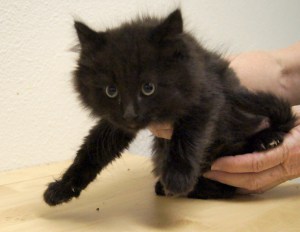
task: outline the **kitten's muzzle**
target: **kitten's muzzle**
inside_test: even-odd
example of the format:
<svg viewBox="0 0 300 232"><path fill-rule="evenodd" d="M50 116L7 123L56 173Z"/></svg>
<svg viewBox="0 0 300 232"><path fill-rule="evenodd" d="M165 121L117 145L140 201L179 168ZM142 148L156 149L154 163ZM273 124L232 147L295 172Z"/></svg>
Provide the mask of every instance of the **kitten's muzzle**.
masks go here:
<svg viewBox="0 0 300 232"><path fill-rule="evenodd" d="M124 111L123 116L122 114L122 118L127 122L132 123L138 118L138 115L135 110L133 105L131 104L129 104Z"/></svg>

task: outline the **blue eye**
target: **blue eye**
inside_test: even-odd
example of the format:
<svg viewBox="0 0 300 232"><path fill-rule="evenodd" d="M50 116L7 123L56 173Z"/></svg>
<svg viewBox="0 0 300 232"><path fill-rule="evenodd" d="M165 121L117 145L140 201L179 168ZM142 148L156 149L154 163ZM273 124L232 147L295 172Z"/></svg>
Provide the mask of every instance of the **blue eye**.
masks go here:
<svg viewBox="0 0 300 232"><path fill-rule="evenodd" d="M114 85L110 85L108 86L107 86L105 90L106 94L109 98L113 98L117 97L118 94L118 90L116 86Z"/></svg>
<svg viewBox="0 0 300 232"><path fill-rule="evenodd" d="M145 83L143 84L141 89L142 93L146 96L148 96L152 95L155 91L155 89L156 89L154 84L150 82L149 83Z"/></svg>

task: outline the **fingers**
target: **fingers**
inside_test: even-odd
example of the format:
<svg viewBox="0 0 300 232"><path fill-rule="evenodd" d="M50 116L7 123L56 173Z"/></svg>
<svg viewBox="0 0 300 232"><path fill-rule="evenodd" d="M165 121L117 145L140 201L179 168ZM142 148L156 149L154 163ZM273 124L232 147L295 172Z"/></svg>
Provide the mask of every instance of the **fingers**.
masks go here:
<svg viewBox="0 0 300 232"><path fill-rule="evenodd" d="M262 193L266 192L266 191L271 189L284 182L285 181L279 180L278 181L274 181L274 182L255 190L251 190L243 188L238 188L237 191L238 194L249 194L258 193Z"/></svg>
<svg viewBox="0 0 300 232"><path fill-rule="evenodd" d="M272 187L287 180L285 170L281 165L277 166L262 172L258 173L238 173L240 174L217 171L210 171L204 174L204 177L229 185L234 186L240 188L245 191L252 192L260 192Z"/></svg>
<svg viewBox="0 0 300 232"><path fill-rule="evenodd" d="M157 137L166 139L170 140L173 132L172 130L165 129L167 130L162 129L160 130L155 130L149 129L153 135L155 135Z"/></svg>
<svg viewBox="0 0 300 232"><path fill-rule="evenodd" d="M282 144L268 151L251 153L242 155L232 156L223 157L215 161L212 166L210 170L215 170L228 172L233 173L258 172L260 172L276 166L283 163L287 161L287 160L291 154L296 153L295 148L297 148L296 144L298 143L300 135L300 131L299 126L294 128L286 135ZM300 108L293 107L294 112L299 109L300 111Z"/></svg>
<svg viewBox="0 0 300 232"><path fill-rule="evenodd" d="M286 145L283 144L273 149L265 152L250 153L242 155L223 157L215 161L212 166L210 170L215 170L233 173L259 172L263 171L276 166L284 162L288 155L288 150Z"/></svg>
<svg viewBox="0 0 300 232"><path fill-rule="evenodd" d="M295 114L297 118L296 123L296 125L300 125L300 105L295 105L297 106L293 106L292 109L293 113Z"/></svg>
<svg viewBox="0 0 300 232"><path fill-rule="evenodd" d="M160 124L153 124L148 127L151 133L157 137L163 138L166 139L171 139L172 133L173 133L173 129L172 124L168 123L162 123Z"/></svg>

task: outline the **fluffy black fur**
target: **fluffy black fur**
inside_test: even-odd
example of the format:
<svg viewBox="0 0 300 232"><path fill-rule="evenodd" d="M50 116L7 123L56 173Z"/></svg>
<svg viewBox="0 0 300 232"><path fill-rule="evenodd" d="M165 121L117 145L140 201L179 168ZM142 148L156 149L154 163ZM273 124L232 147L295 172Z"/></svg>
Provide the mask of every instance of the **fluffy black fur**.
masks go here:
<svg viewBox="0 0 300 232"><path fill-rule="evenodd" d="M181 11L177 9L164 19L145 18L126 23L117 28L109 29L104 32L96 32L81 22L75 22L75 26L81 46L80 58L74 76L75 87L84 105L91 110L93 115L101 119L86 138L73 163L59 181L52 182L44 194L45 201L50 205L56 205L79 196L81 191L90 183L103 168L120 155L123 150L128 147L138 131L146 127L151 123L172 122L175 130L170 141L155 137L153 148L154 174L159 178L155 188L157 195L177 195L195 198L226 198L234 195L235 188L206 179L201 176L203 172L209 169L213 161L219 157L269 149L282 142L283 136L293 127L295 119L287 102L268 93L252 93L241 87L238 80L226 61L216 54L205 49L189 34L184 32Z"/></svg>

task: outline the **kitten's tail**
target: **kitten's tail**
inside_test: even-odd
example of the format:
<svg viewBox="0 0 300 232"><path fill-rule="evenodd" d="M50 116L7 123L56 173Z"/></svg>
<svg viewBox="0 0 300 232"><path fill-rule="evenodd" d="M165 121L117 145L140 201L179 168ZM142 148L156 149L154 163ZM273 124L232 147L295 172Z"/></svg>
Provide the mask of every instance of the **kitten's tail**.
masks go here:
<svg viewBox="0 0 300 232"><path fill-rule="evenodd" d="M257 92L253 93L243 88L242 90L229 95L229 98L233 105L234 106L239 108L245 111L250 113L264 116L269 118L270 122L270 127L275 130L287 133L294 127L296 119L295 115L292 113L291 108L288 102L282 98L276 96L270 93L262 92Z"/></svg>

